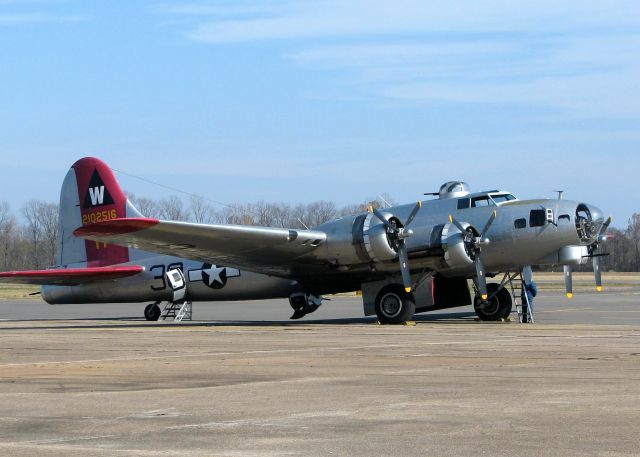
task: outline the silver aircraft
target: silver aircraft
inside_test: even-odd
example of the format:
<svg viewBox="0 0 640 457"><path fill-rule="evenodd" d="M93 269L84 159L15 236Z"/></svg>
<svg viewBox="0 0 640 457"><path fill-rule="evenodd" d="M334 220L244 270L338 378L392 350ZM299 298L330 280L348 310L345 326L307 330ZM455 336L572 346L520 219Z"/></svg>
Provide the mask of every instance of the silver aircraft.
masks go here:
<svg viewBox="0 0 640 457"><path fill-rule="evenodd" d="M296 319L316 310L327 294L362 290L364 315L377 315L381 323L397 324L406 322L416 313L473 304L480 320L498 320L512 313L513 302L526 295L521 289L531 282L531 266L563 265L568 298L572 297L571 267L593 261L597 290L602 291L598 249L612 218L605 219L601 210L590 204L560 199L519 200L509 192L496 190L471 194L466 182L447 182L427 201L381 209L370 208L368 212L342 217L307 230L234 225L214 225L144 218L126 197L109 167L99 159L88 157L75 162L67 174L61 190L57 267L45 270L0 273L0 281L42 284L42 296L49 304L121 302L153 302L144 309L147 320L157 320L161 313L160 302L174 300L177 287L186 301L203 301L288 298ZM486 279L503 276L500 281L488 283ZM472 300L468 279L476 296Z"/></svg>

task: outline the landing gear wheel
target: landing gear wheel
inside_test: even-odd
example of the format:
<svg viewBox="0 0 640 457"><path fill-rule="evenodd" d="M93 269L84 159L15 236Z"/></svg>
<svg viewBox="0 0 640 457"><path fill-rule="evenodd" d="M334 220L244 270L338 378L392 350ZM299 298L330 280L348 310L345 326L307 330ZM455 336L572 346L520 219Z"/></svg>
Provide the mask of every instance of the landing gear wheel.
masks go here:
<svg viewBox="0 0 640 457"><path fill-rule="evenodd" d="M153 303L146 306L144 311L144 315L147 321L158 321L159 318L161 314L161 310L157 304Z"/></svg>
<svg viewBox="0 0 640 457"><path fill-rule="evenodd" d="M511 294L506 288L502 288L501 290L497 292L497 296L499 300L500 304L500 308L502 312L501 318L506 319L509 317L513 310L512 306L513 302Z"/></svg>
<svg viewBox="0 0 640 457"><path fill-rule="evenodd" d="M376 297L375 306L376 313L381 324L387 324L398 325L403 324L412 318L415 313L415 302L412 294L406 293L401 285L391 285L382 289Z"/></svg>
<svg viewBox="0 0 640 457"><path fill-rule="evenodd" d="M489 301L484 301L480 296L476 295L474 302L474 309L478 317L484 321L495 321L506 318L512 313L512 296L506 288L499 289L499 284L492 283L487 285L487 289L489 297Z"/></svg>

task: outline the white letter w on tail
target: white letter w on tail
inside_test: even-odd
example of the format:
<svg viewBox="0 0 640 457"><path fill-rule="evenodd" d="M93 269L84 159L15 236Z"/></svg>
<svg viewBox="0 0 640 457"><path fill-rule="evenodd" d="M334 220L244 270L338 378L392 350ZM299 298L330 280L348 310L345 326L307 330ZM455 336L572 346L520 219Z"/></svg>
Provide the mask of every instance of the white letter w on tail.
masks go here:
<svg viewBox="0 0 640 457"><path fill-rule="evenodd" d="M104 200L104 186L98 186L100 187L89 188L90 197L92 205L94 206L99 205L97 204L102 205Z"/></svg>

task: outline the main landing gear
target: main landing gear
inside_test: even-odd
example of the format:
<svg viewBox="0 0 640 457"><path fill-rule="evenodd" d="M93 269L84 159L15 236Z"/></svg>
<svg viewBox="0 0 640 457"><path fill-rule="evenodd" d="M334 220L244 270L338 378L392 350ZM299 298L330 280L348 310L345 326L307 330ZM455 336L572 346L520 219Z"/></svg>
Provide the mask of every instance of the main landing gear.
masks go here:
<svg viewBox="0 0 640 457"><path fill-rule="evenodd" d="M483 321L496 321L507 318L511 314L513 302L511 294L507 288L495 283L491 283L487 285L488 299L484 301L477 292L474 301L474 309L478 318Z"/></svg>
<svg viewBox="0 0 640 457"><path fill-rule="evenodd" d="M375 301L375 309L378 319L381 324L392 324L399 325L404 324L411 319L415 313L415 300L412 294L405 291L401 285L397 284L393 284L383 288L378 294Z"/></svg>

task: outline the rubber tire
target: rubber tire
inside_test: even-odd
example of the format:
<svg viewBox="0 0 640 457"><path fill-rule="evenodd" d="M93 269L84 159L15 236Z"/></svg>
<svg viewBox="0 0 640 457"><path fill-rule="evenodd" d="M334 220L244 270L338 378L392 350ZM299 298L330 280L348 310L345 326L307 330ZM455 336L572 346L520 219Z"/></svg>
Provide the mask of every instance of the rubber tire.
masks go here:
<svg viewBox="0 0 640 457"><path fill-rule="evenodd" d="M406 292L402 286L398 285L390 285L383 288L378 294L375 301L375 308L378 319L381 324L390 325L401 325L412 319L415 313L415 300L412 294ZM397 313L389 314L382 305L383 300L390 298L389 295L396 296L400 306Z"/></svg>
<svg viewBox="0 0 640 457"><path fill-rule="evenodd" d="M502 289L498 290L500 286L496 283L491 283L487 285L487 289L491 302L491 306L489 310L480 307L482 300L480 296L476 295L474 302L474 309L478 317L483 321L496 321L507 318L512 313L512 303L513 303L511 295L507 289L503 287Z"/></svg>
<svg viewBox="0 0 640 457"><path fill-rule="evenodd" d="M506 287L504 287L497 292L497 294L499 299L501 312L501 318L505 319L509 317L513 311L513 302L512 295Z"/></svg>
<svg viewBox="0 0 640 457"><path fill-rule="evenodd" d="M146 320L151 321L158 321L161 314L161 311L158 305L154 304L150 304L145 307L144 314Z"/></svg>

